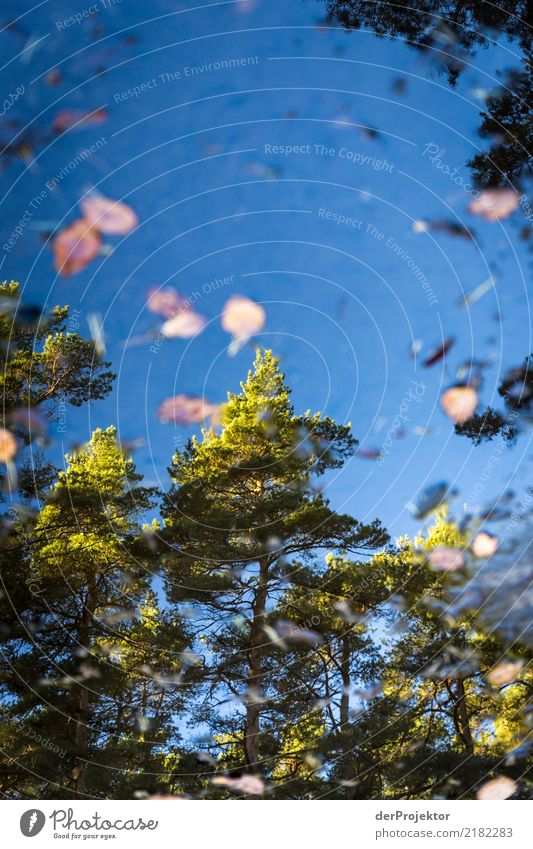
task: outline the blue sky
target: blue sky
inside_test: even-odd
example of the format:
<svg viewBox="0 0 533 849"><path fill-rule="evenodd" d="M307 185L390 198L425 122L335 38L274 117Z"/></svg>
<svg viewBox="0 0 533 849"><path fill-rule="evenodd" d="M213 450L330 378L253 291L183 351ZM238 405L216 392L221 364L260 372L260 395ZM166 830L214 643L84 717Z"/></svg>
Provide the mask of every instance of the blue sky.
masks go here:
<svg viewBox="0 0 533 849"><path fill-rule="evenodd" d="M488 223L467 214L469 174L465 162L481 148L477 133L483 93L498 84L495 71L516 61L507 43L479 53L453 90L428 60L398 42L316 26L325 9L318 1L194 4L95 3L98 13L67 24L73 3L44 3L3 36L10 62L1 72L4 91L25 90L3 119L3 141L11 118L32 134L33 159L14 159L0 174L2 209L0 244L4 244L37 195L46 194L12 251L3 255L2 276L23 282L29 302L66 303L79 310L82 331L88 333L87 316L96 311L103 316L110 360L119 376L113 396L89 409L68 412L68 442L57 441L55 451L88 437L92 428L116 423L122 438L147 440L134 457L149 481L169 485L166 469L174 447L196 430L160 424L155 409L168 396L184 392L220 401L243 380L254 356L252 346L229 358L219 315L227 298L242 293L264 305L268 320L257 341L280 356L297 410L318 409L341 421L350 421L363 448L381 448L400 410L406 418L404 438L395 438L381 465L356 457L327 482L332 503L363 520L378 516L395 536L418 528L405 505L427 485L443 479L460 490L456 508L476 484L494 452L494 443L477 448L456 435L437 404L442 390L455 380L456 367L472 357L490 361L481 395L482 403L498 406L496 389L503 370L517 364L532 350L527 284L528 256L517 234L524 223L519 212L505 222ZM42 232L75 220L78 200L91 186L134 207L140 226L127 236L106 239L113 249L74 277L57 278ZM199 292L195 308L209 319L207 329L192 341L167 340L155 354L148 344L124 347L125 340L144 336L158 321L145 309L148 288L170 284L186 297ZM526 485L528 433L505 449L484 485L482 501ZM107 122L54 136L49 127L60 108L93 109L107 107ZM414 232L414 221L443 218L462 222L476 231L473 242L438 232ZM458 306L459 298L495 273L498 285L468 310ZM99 138L101 145L50 192L45 184ZM427 369L420 362L449 335L457 340L445 361ZM4 17L21 15L32 5L7 2ZM433 291L433 303L412 269L415 263ZM413 339L424 343L417 361L408 355ZM56 67L61 73L59 85L48 85L46 75ZM398 95L392 83L403 77L407 89ZM438 165L457 170L453 180ZM430 429L429 436L419 436L416 427Z"/></svg>

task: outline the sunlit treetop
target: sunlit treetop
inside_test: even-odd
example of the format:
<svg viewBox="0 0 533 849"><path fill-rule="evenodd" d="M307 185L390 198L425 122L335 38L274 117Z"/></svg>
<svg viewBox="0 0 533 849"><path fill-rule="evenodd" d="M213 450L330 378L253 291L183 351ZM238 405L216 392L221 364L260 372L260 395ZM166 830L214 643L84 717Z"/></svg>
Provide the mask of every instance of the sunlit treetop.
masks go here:
<svg viewBox="0 0 533 849"><path fill-rule="evenodd" d="M251 562L262 556L274 560L282 554L292 554L317 548L340 546L352 550L378 547L386 541L387 535L377 521L365 526L352 518L332 512L327 500L312 481L328 470L340 467L353 452L357 444L348 425L339 425L330 418L308 412L301 416L295 414L279 363L271 352L259 353L240 394L230 393L222 412L222 431L205 430L201 439L194 438L185 449L175 455L170 471L175 485L165 500L163 511L167 528L175 543L181 542L189 551L210 559L216 543L219 559Z"/></svg>

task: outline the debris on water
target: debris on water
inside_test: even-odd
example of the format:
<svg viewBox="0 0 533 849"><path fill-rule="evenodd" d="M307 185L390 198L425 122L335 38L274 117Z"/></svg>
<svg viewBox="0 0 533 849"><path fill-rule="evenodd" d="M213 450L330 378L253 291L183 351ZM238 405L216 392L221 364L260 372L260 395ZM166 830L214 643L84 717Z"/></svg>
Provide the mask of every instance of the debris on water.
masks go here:
<svg viewBox="0 0 533 849"><path fill-rule="evenodd" d="M471 545L471 550L475 557L480 558L487 558L492 556L498 547L498 538L490 533L481 530L473 539Z"/></svg>
<svg viewBox="0 0 533 849"><path fill-rule="evenodd" d="M446 572L455 571L465 565L465 557L463 551L456 548L442 546L434 549L427 556L427 560L430 568L436 571Z"/></svg>
<svg viewBox="0 0 533 849"><path fill-rule="evenodd" d="M515 781L505 776L502 776L485 783L479 788L476 794L476 799L484 801L490 801L503 800L507 799L515 793L518 788Z"/></svg>
<svg viewBox="0 0 533 849"><path fill-rule="evenodd" d="M108 117L108 112L106 108L102 107L91 111L71 109L64 109L57 113L53 121L52 126L53 131L58 134L66 132L70 128L80 129L86 127L104 123Z"/></svg>
<svg viewBox="0 0 533 849"><path fill-rule="evenodd" d="M478 397L476 389L468 385L456 385L445 390L440 399L441 406L446 415L456 424L463 424L472 417L476 409L478 402Z"/></svg>
<svg viewBox="0 0 533 849"><path fill-rule="evenodd" d="M99 254L101 245L101 235L84 219L78 219L59 232L52 242L55 269L61 276L70 276L84 269Z"/></svg>
<svg viewBox="0 0 533 849"><path fill-rule="evenodd" d="M448 337L441 343L433 349L432 349L427 358L423 361L423 366L427 368L432 366L444 358L455 342L455 337Z"/></svg>
<svg viewBox="0 0 533 849"><path fill-rule="evenodd" d="M501 687L513 683L522 671L525 665L525 661L519 660L517 661L503 661L492 668L485 676L489 684L494 687Z"/></svg>
<svg viewBox="0 0 533 849"><path fill-rule="evenodd" d="M375 460L379 459L381 456L381 450L378 448L368 448L366 449L362 448L358 448L355 452L355 456L361 457L362 459Z"/></svg>
<svg viewBox="0 0 533 849"><path fill-rule="evenodd" d="M510 216L519 206L520 198L519 194L515 190L506 188L492 188L484 191L468 205L468 210L471 214L479 216L488 221L498 221L503 220Z"/></svg>
<svg viewBox="0 0 533 849"><path fill-rule="evenodd" d="M168 319L163 325L161 329L161 334L167 338L191 338L199 334L206 327L206 318L191 309L180 309L173 317Z"/></svg>
<svg viewBox="0 0 533 849"><path fill-rule="evenodd" d="M101 315L98 313L89 313L87 316L87 322L95 349L96 352L99 357L103 357L106 353L106 347L104 329Z"/></svg>
<svg viewBox="0 0 533 849"><path fill-rule="evenodd" d="M259 796L263 794L265 790L265 786L264 782L259 776L251 775L243 775L236 778L222 775L211 778L211 783L215 785L226 787L231 790L237 792L247 795L252 795Z"/></svg>
<svg viewBox="0 0 533 849"><path fill-rule="evenodd" d="M94 193L82 199L80 205L83 215L88 224L104 234L124 235L129 233L138 225L138 217L132 208L124 203Z"/></svg>
<svg viewBox="0 0 533 849"><path fill-rule="evenodd" d="M482 298L487 292L494 288L497 282L497 278L494 275L487 278L473 290L459 299L458 304L459 306L464 307L472 305Z"/></svg>
<svg viewBox="0 0 533 849"><path fill-rule="evenodd" d="M157 413L159 418L162 423L171 423L184 425L195 424L202 422L215 414L219 407L203 398L190 396L182 394L166 399L158 408Z"/></svg>
<svg viewBox="0 0 533 849"><path fill-rule="evenodd" d="M234 348L240 349L248 340L262 329L265 323L266 317L264 308L247 297L240 295L235 295L228 300L224 307L221 320L222 328L232 335Z"/></svg>
<svg viewBox="0 0 533 849"><path fill-rule="evenodd" d="M410 502L406 505L410 510L415 518L423 520L435 510L457 494L457 490L450 488L447 482L442 481L430 485L425 488L416 499L415 503Z"/></svg>

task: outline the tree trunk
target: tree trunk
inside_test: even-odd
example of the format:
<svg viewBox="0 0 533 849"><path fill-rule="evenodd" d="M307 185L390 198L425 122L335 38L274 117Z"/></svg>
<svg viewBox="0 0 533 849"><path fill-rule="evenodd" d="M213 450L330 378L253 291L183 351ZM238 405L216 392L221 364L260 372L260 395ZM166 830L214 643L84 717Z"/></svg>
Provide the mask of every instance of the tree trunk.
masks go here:
<svg viewBox="0 0 533 849"><path fill-rule="evenodd" d="M350 648L347 636L341 638L342 645L341 666L341 675L343 688L342 691L340 705L340 721L341 729L345 731L349 720L349 690L351 685L350 672Z"/></svg>
<svg viewBox="0 0 533 849"><path fill-rule="evenodd" d="M90 697L89 689L83 682L77 683L77 709L74 717L75 721L74 735L76 756L74 766L72 770L72 777L75 797L85 798L86 792L86 772L88 749L88 732ZM94 597L96 588L93 582L88 589L86 600L82 613L79 630L79 646L88 651L90 647L90 626L94 615L95 603Z"/></svg>
<svg viewBox="0 0 533 849"><path fill-rule="evenodd" d="M463 680L459 678L456 683L456 688L457 702L456 700L457 731L463 742L465 747L469 754L473 754L474 750L474 743L472 734L470 724L466 700L466 693Z"/></svg>
<svg viewBox="0 0 533 849"><path fill-rule="evenodd" d="M253 615L250 636L249 660L247 682L248 691L252 690L253 695L259 695L261 691L261 667L262 647L266 638L263 629L268 587L268 561L262 559L259 564L259 578L252 611ZM261 705L254 702L254 697L251 703L247 700L246 711L244 748L247 767L251 771L257 771L259 760L259 742Z"/></svg>
<svg viewBox="0 0 533 849"><path fill-rule="evenodd" d="M354 777L353 760L353 753L349 750L348 741L350 698L349 692L351 687L350 666L350 647L348 634L341 638L341 671L342 689L339 714L340 724L340 732L344 740L344 749L342 759L342 766L341 773L343 781L352 781ZM355 788L348 785L345 788L346 799L353 799L355 794Z"/></svg>

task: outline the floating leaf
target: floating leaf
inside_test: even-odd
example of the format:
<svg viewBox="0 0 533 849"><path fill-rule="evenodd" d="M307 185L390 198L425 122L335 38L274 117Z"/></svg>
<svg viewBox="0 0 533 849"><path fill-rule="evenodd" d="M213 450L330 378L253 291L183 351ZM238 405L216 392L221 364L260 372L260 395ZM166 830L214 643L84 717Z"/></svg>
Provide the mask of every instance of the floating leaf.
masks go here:
<svg viewBox="0 0 533 849"><path fill-rule="evenodd" d="M264 781L259 777L251 775L244 775L237 778L226 776L216 776L211 779L211 783L215 785L225 786L234 791L249 795L262 795L265 789Z"/></svg>
<svg viewBox="0 0 533 849"><path fill-rule="evenodd" d="M431 221L421 219L414 221L412 226L413 232L418 234L426 232L430 230L436 232L441 232L453 237L458 237L470 240L474 239L474 234L465 226L457 221L445 219L438 219Z"/></svg>
<svg viewBox="0 0 533 849"><path fill-rule="evenodd" d="M102 124L108 119L108 110L102 107L95 110L90 111L70 109L65 109L58 112L54 119L52 126L53 131L57 133L62 133L74 126L78 129L87 126Z"/></svg>
<svg viewBox="0 0 533 849"><path fill-rule="evenodd" d="M185 308L188 303L173 287L155 288L148 290L147 303L147 307L151 312L162 316L166 318L171 318L181 309Z"/></svg>
<svg viewBox="0 0 533 849"><path fill-rule="evenodd" d="M281 620L276 623L275 630L281 639L289 643L301 644L314 646L323 642L323 637L318 633L314 631L300 628L295 624L288 621Z"/></svg>
<svg viewBox="0 0 533 849"><path fill-rule="evenodd" d="M218 405L212 404L202 398L189 396L182 394L165 400L159 407L157 413L160 420L164 423L170 423L186 425L201 422L218 411Z"/></svg>
<svg viewBox="0 0 533 849"><path fill-rule="evenodd" d="M433 430L428 427L418 426L418 425L413 427L413 433L418 436L423 437L429 436L433 434Z"/></svg>
<svg viewBox="0 0 533 849"><path fill-rule="evenodd" d="M192 338L203 330L206 324L206 319L191 309L180 309L178 313L164 323L161 329L161 333L167 338Z"/></svg>
<svg viewBox="0 0 533 849"><path fill-rule="evenodd" d="M278 166L270 166L263 163L251 163L246 166L246 171L251 174L266 180L276 180L283 174L283 169Z"/></svg>
<svg viewBox="0 0 533 849"><path fill-rule="evenodd" d="M70 276L82 270L98 255L101 245L101 238L98 232L91 227L85 219L79 219L58 233L53 242L54 263L56 271L63 276Z"/></svg>
<svg viewBox="0 0 533 849"><path fill-rule="evenodd" d="M442 359L453 345L455 340L452 336L443 341L440 345L433 349L423 363L424 367L430 367Z"/></svg>
<svg viewBox="0 0 533 849"><path fill-rule="evenodd" d="M304 763L308 766L314 771L319 771L324 768L324 764L323 759L319 756L312 752L307 752L304 756Z"/></svg>
<svg viewBox="0 0 533 849"><path fill-rule="evenodd" d="M186 667L199 667L203 666L204 662L204 656L189 650L179 653L179 657L182 664Z"/></svg>
<svg viewBox="0 0 533 849"><path fill-rule="evenodd" d="M18 425L24 429L31 438L41 435L46 431L47 426L46 421L38 410L30 407L20 407L10 411L8 415L9 421L14 424Z"/></svg>
<svg viewBox="0 0 533 849"><path fill-rule="evenodd" d="M87 223L102 233L109 234L123 235L132 231L138 225L138 218L132 208L125 204L99 195L92 195L81 200L80 206Z"/></svg>
<svg viewBox="0 0 533 849"><path fill-rule="evenodd" d="M16 440L12 433L4 428L0 428L0 463L7 464L13 460L16 455L18 448Z"/></svg>
<svg viewBox="0 0 533 849"><path fill-rule="evenodd" d="M457 385L446 390L442 395L440 400L441 406L446 415L456 424L462 424L470 419L474 413L478 403L478 397L477 392L472 386L462 385Z"/></svg>
<svg viewBox="0 0 533 849"><path fill-rule="evenodd" d="M101 614L101 620L106 624L111 626L119 623L136 619L136 612L133 610L123 608L119 609L106 611Z"/></svg>
<svg viewBox="0 0 533 849"><path fill-rule="evenodd" d="M135 719L136 726L141 734L147 733L150 729L151 725L151 721L149 717L144 715L138 715Z"/></svg>
<svg viewBox="0 0 533 849"><path fill-rule="evenodd" d="M430 566L433 570L445 572L455 571L460 568L465 564L465 557L463 553L460 549L449 547L438 547L429 553L427 559Z"/></svg>
<svg viewBox="0 0 533 849"><path fill-rule="evenodd" d="M505 219L511 215L519 206L519 196L517 192L512 189L500 188L494 188L483 191L480 196L471 202L468 207L468 211L473 215L477 215L488 221L497 221Z"/></svg>
<svg viewBox="0 0 533 849"><path fill-rule="evenodd" d="M456 378L461 385L466 385L479 389L482 383L483 374L483 370L489 367L492 363L485 361L470 359L460 364L456 371Z"/></svg>
<svg viewBox="0 0 533 849"><path fill-rule="evenodd" d="M62 132L75 126L76 130L77 129L104 124L108 120L109 112L105 107L101 107L94 110L74 110L66 109L59 112L56 116L54 120L53 128L55 132Z"/></svg>
<svg viewBox="0 0 533 849"><path fill-rule="evenodd" d="M485 676L488 682L491 686L498 687L507 685L511 683L516 679L523 669L525 664L523 660L519 660L514 662L510 661L500 663L493 667Z"/></svg>
<svg viewBox="0 0 533 849"><path fill-rule="evenodd" d="M61 72L57 68L53 68L45 75L44 80L47 85L52 86L59 85L62 81L62 77Z"/></svg>
<svg viewBox="0 0 533 849"><path fill-rule="evenodd" d="M379 459L381 456L381 450L377 448L370 448L368 449L358 448L355 453L355 455L361 457L362 459L375 460Z"/></svg>
<svg viewBox="0 0 533 849"><path fill-rule="evenodd" d="M159 801L180 801L189 800L193 797L187 794L165 795L161 795L157 794L153 795L149 795L142 791L136 791L134 795L138 798L143 798L143 799Z"/></svg>
<svg viewBox="0 0 533 849"><path fill-rule="evenodd" d="M226 302L222 315L222 326L224 330L232 334L235 340L243 341L248 339L263 328L265 321L266 315L263 307L245 296L235 295Z"/></svg>
<svg viewBox="0 0 533 849"><path fill-rule="evenodd" d="M342 618L347 622L351 624L359 622L361 618L360 614L354 614L352 611L350 606L346 600L342 600L335 603L334 607Z"/></svg>
<svg viewBox="0 0 533 849"><path fill-rule="evenodd" d="M479 558L487 558L492 556L498 547L498 538L484 531L479 533L478 533L472 541L471 548L474 555Z"/></svg>
<svg viewBox="0 0 533 849"><path fill-rule="evenodd" d="M487 801L504 800L510 797L517 789L517 784L511 779L505 776L502 776L485 783L477 791L476 796L478 800Z"/></svg>
<svg viewBox="0 0 533 849"><path fill-rule="evenodd" d="M208 752L199 750L195 753L197 761L200 763L204 763L210 766L216 766L216 758Z"/></svg>

